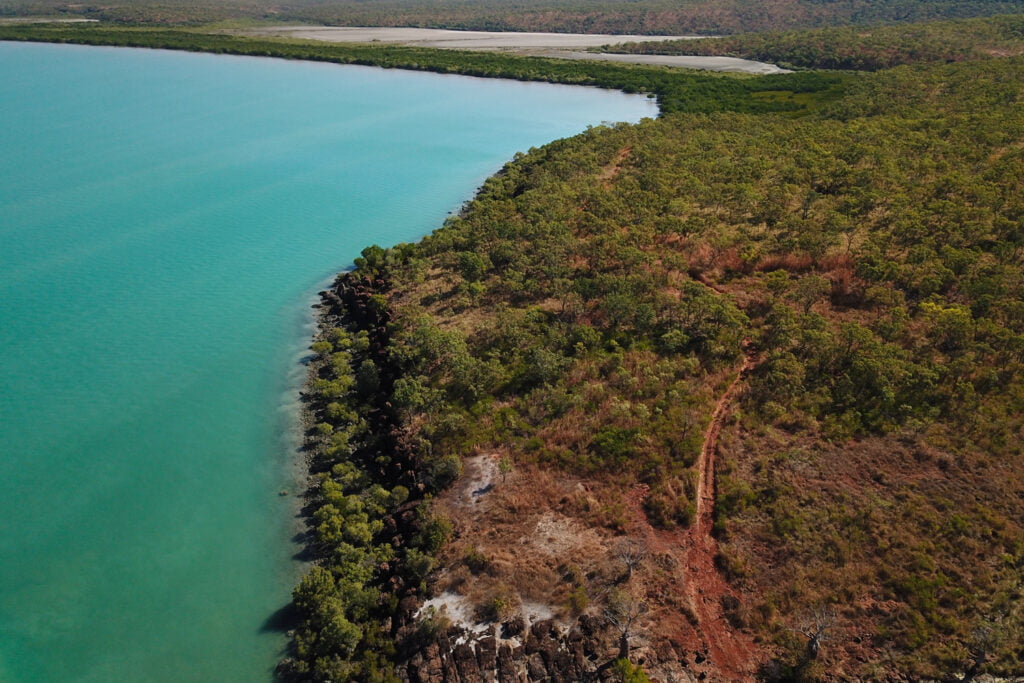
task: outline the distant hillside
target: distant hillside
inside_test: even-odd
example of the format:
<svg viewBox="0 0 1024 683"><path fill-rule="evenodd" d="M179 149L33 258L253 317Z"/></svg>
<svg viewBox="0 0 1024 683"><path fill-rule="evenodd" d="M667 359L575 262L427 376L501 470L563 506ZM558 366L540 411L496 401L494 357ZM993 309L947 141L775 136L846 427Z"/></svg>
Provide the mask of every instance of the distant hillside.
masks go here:
<svg viewBox="0 0 1024 683"><path fill-rule="evenodd" d="M291 21L354 26L412 26L486 30L667 34L726 34L856 24L869 24L971 17L1024 11L1023 0L852 0L844 2L813 0L774 0L765 3L748 0L591 0L518 0L512 3L499 0L464 1L402 0L297 0L287 5L263 0L226 0L219 2L196 0L134 0L124 3L81 4L58 0L3 0L0 4L0 15L61 15L80 16L115 22L189 24L228 20Z"/></svg>
<svg viewBox="0 0 1024 683"><path fill-rule="evenodd" d="M740 57L796 67L821 69L876 70L906 64L929 62L952 62L976 59L986 59L1024 54L1024 15L1009 15L996 17L883 26L830 28L808 31L753 33L696 41L671 41L614 46L610 51L643 54L719 55Z"/></svg>

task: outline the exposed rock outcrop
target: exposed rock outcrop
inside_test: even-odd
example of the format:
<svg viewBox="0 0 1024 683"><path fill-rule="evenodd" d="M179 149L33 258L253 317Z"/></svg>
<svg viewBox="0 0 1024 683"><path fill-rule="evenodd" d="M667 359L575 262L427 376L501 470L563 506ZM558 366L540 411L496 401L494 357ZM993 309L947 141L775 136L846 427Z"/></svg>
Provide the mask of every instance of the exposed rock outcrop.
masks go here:
<svg viewBox="0 0 1024 683"><path fill-rule="evenodd" d="M508 629L496 624L482 633L475 633L460 627L453 627L428 639L410 625L399 635L406 660L400 661L397 673L402 680L411 683L531 683L535 682L566 683L607 681L616 680L612 668L617 652L615 636L599 618L583 614L570 629L553 619L537 621L522 635L507 637ZM651 654L658 660L649 662L655 680L698 681L697 673L686 671L686 658L666 643L657 652L644 647L642 652Z"/></svg>

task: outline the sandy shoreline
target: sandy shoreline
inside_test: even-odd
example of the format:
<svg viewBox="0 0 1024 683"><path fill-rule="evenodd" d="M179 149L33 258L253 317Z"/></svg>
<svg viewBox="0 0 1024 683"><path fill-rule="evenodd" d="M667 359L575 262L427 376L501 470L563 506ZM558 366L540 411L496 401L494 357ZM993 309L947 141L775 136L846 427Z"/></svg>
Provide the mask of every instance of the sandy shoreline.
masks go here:
<svg viewBox="0 0 1024 683"><path fill-rule="evenodd" d="M463 31L439 29L374 27L279 26L235 31L231 33L252 36L289 38L348 43L378 43L441 49L454 49L504 52L521 55L580 60L593 60L625 63L673 66L694 69L762 74L783 73L787 71L771 64L729 57L608 54L586 52L585 49L627 42L650 42L668 40L697 40L703 36L660 36L636 35Z"/></svg>
<svg viewBox="0 0 1024 683"><path fill-rule="evenodd" d="M0 25L24 24L45 23L77 24L86 23L99 23L98 19L58 17L32 16L12 16L0 18Z"/></svg>
<svg viewBox="0 0 1024 683"><path fill-rule="evenodd" d="M542 53L537 53L536 56L556 57L566 59L608 61L636 64L669 66L712 71L762 74L791 73L791 71L772 64L730 57L711 56L663 55L600 53L558 50Z"/></svg>
<svg viewBox="0 0 1024 683"><path fill-rule="evenodd" d="M335 42L378 42L421 47L478 50L497 50L578 49L627 42L645 42L686 39L698 39L702 36L666 36L516 32L465 31L443 29L376 27L274 26L264 28L243 30L237 32L249 35L287 37Z"/></svg>

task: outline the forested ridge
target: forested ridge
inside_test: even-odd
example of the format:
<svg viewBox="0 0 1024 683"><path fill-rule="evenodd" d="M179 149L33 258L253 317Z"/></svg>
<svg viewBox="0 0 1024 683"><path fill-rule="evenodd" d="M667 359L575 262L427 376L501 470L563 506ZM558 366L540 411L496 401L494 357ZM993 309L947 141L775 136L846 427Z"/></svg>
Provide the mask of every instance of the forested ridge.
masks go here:
<svg viewBox="0 0 1024 683"><path fill-rule="evenodd" d="M676 670L722 676L726 658L767 679L929 678L1024 671L1020 603L1024 562L1022 427L1024 172L1023 59L1007 59L951 65L902 67L854 80L843 97L802 118L741 113L675 114L636 125L597 128L522 155L488 181L460 215L417 245L367 249L337 291L364 288L366 307L386 314L386 345L341 367L342 386L316 384L322 406L332 395L361 396L386 378L395 452L383 450L344 409L323 407L316 437L403 473L395 504L413 490L418 507L396 508L361 535L372 558L404 569L397 593L368 568L351 603L351 541L330 545L352 523L337 496L379 506L396 492L358 487L342 449L325 462L320 492L311 498L322 561L295 595L322 634L325 603L336 623L355 625L341 648L303 636L287 672L316 679L383 676L379 652L399 662L398 675L429 681L429 667L415 658L467 624L450 615L415 612L427 595L460 595L478 618L514 634L520 610L541 603L570 624L612 623L625 595L637 611L626 652L655 678ZM718 438L714 515L715 565L729 587L719 597L722 623L703 623L661 539L682 535L694 521L697 458L713 405L740 365L745 347L755 354ZM463 467L490 461L502 464L482 504L467 503L465 486L444 489ZM326 358L344 362L354 328L314 348ZM718 654L701 634L714 626L717 644L744 643L742 652ZM652 527L633 564L620 545ZM617 661L614 631L593 666ZM392 532L403 519L414 528L407 547Z"/></svg>
<svg viewBox="0 0 1024 683"><path fill-rule="evenodd" d="M861 70L872 71L907 64L930 62L940 63L979 59L989 59L1024 54L1024 15L1008 15L988 18L862 27L829 28L812 31L800 31L753 33L696 41L690 40L627 44L607 47L609 51L645 54L723 55L759 60L799 68Z"/></svg>
<svg viewBox="0 0 1024 683"><path fill-rule="evenodd" d="M359 26L409 26L471 30L580 32L585 33L635 33L661 35L722 34L804 28L981 16L1022 11L1022 0L850 0L842 3L817 0L772 0L764 3L745 0L524 0L353 0L297 0L285 4L259 0L224 0L215 4L198 0L137 0L121 3L69 3L64 0L6 0L0 4L0 17L34 15L92 18L103 22L192 25L221 21L301 22L330 25Z"/></svg>

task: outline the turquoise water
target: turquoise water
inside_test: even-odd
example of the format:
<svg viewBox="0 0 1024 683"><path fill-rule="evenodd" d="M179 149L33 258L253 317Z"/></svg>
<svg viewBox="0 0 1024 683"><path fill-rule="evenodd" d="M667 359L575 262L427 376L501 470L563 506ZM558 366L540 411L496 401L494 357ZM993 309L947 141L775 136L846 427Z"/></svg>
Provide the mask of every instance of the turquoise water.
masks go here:
<svg viewBox="0 0 1024 683"><path fill-rule="evenodd" d="M649 100L604 91L275 60L122 49L0 43L0 474L0 681L255 681L268 679L285 639L263 625L286 602L300 567L291 559L294 499L276 494L295 487L295 458L289 434L314 293L365 246L412 240L436 227L514 152L580 131L588 125L655 115Z"/></svg>

